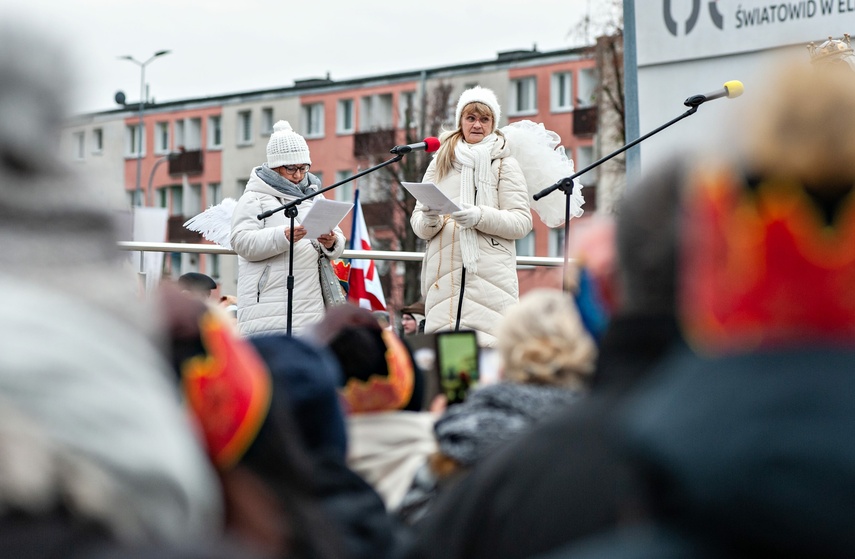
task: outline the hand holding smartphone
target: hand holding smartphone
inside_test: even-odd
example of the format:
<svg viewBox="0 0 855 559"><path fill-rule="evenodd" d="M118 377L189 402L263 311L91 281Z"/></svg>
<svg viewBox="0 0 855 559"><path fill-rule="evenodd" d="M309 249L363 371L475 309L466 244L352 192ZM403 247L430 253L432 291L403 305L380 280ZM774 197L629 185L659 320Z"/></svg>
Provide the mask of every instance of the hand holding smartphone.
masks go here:
<svg viewBox="0 0 855 559"><path fill-rule="evenodd" d="M436 368L438 376L440 392L446 396L449 405L463 402L471 390L477 387L480 380L479 361L479 349L475 332L471 331L438 332L435 337L436 355Z"/></svg>

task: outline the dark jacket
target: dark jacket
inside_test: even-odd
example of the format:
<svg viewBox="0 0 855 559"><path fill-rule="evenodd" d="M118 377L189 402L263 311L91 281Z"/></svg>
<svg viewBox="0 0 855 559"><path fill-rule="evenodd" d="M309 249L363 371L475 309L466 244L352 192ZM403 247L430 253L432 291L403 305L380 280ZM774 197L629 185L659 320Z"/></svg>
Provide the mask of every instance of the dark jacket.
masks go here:
<svg viewBox="0 0 855 559"><path fill-rule="evenodd" d="M591 396L581 399L559 416L536 428L525 437L510 444L475 469L465 480L439 499L433 512L417 527L418 533L412 546L403 555L408 558L479 559L509 559L530 557L611 527L634 512L623 508L632 479L629 471L618 457L613 435L612 411L679 339L673 318L664 316L655 318L615 317L610 325L602 344L597 372L603 379Z"/></svg>

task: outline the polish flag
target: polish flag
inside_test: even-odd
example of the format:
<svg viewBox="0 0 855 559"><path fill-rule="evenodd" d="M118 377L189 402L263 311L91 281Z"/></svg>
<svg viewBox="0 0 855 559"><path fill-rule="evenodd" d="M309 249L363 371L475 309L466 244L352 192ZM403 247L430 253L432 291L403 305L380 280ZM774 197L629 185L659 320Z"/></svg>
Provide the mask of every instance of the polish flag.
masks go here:
<svg viewBox="0 0 855 559"><path fill-rule="evenodd" d="M351 259L349 278L349 286L347 298L359 306L373 311L378 310L386 310L386 303L379 275L373 260L365 260ZM359 190L357 189L355 194L354 213L351 240L351 250L371 250L370 241L359 198Z"/></svg>

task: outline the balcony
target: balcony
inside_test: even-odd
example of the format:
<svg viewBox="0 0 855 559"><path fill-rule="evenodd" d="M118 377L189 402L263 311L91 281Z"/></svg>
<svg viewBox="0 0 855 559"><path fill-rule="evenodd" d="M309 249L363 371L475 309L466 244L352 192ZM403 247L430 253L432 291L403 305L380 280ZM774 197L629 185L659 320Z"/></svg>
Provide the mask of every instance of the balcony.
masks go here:
<svg viewBox="0 0 855 559"><path fill-rule="evenodd" d="M381 154L389 154L389 151L395 146L396 134L396 129L379 129L367 132L361 132L354 134L354 141L353 156L356 158L363 158Z"/></svg>
<svg viewBox="0 0 855 559"><path fill-rule="evenodd" d="M168 217L167 230L167 242L174 243L203 243L201 234L187 229L183 226L189 217L182 215L173 215Z"/></svg>
<svg viewBox="0 0 855 559"><path fill-rule="evenodd" d="M203 161L203 152L201 150L183 151L169 155L169 166L168 171L170 175L179 175L183 174L192 175L201 174L204 168Z"/></svg>
<svg viewBox="0 0 855 559"><path fill-rule="evenodd" d="M578 136L591 136L597 132L598 118L598 110L596 106L589 106L591 107L576 108L573 113L573 135Z"/></svg>

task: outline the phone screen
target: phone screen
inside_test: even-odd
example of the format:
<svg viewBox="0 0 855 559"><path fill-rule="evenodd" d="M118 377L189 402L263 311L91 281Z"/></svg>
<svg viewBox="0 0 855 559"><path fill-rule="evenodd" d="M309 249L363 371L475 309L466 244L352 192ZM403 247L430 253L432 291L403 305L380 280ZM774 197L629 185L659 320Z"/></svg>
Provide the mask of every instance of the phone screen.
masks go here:
<svg viewBox="0 0 855 559"><path fill-rule="evenodd" d="M436 334L436 367L439 378L440 393L445 394L449 404L464 402L470 390L476 387L480 379L479 366L479 350L475 331L458 331L456 332L441 332Z"/></svg>

